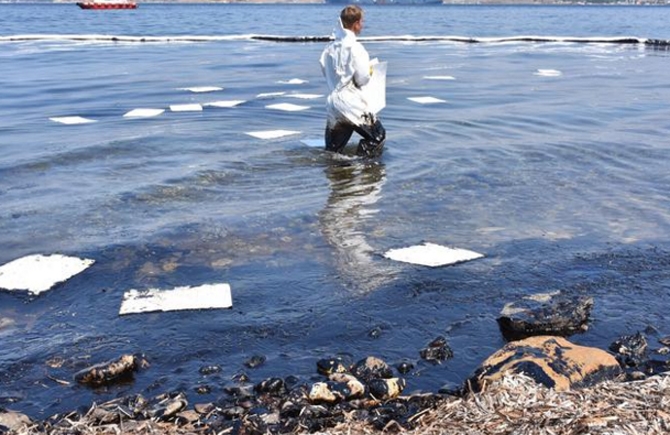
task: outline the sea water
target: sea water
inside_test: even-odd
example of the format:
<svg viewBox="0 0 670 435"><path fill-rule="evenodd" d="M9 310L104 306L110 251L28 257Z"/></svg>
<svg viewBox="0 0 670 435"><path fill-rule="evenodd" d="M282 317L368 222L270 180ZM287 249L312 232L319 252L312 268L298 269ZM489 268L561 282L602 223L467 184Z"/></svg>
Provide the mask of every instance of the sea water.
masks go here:
<svg viewBox="0 0 670 435"><path fill-rule="evenodd" d="M253 382L295 374L307 382L316 375L316 360L337 355L354 361L373 354L392 364L411 361L416 368L406 376L408 392L437 390L444 384L459 385L490 354L505 344L495 320L505 304L531 294L551 292L595 298L589 331L571 338L574 342L603 348L622 335L646 331L653 349L656 337L670 334L669 158L670 98L669 52L644 40L669 38L670 7L487 6L368 7L363 37L370 55L388 63L386 108L380 114L388 134L385 154L378 161L338 158L320 149L325 119L325 84L317 62L340 8L329 5L142 4L134 11L82 11L73 4L0 4L0 265L29 254L66 254L96 260L88 270L36 297L20 292L0 292L0 404L38 418L121 395L185 390L193 403L215 400L233 376L245 371ZM124 292L134 289L165 289L228 282L232 288L233 309L118 315ZM432 268L396 263L383 257L384 251L425 242L483 252L485 258L450 267ZM73 383L76 371L127 353L143 353L150 364L127 383L94 390ZM454 350L454 358L435 365L419 359L419 350L441 334ZM294 132L276 139L259 139L247 133L276 130ZM160 115L146 118L123 117L134 109L156 109ZM266 106L285 103L308 107L298 111L274 110ZM170 105L202 105L203 111L171 111ZM243 363L256 354L268 359L252 370ZM65 125L57 119L78 116L95 122ZM207 376L199 368L220 365L222 372ZM236 101L234 107L208 106L216 101ZM199 395L194 388L208 384L212 393ZM254 35L272 35L275 40L254 40ZM421 96L441 101L421 105ZM222 88L194 93L200 87Z"/></svg>

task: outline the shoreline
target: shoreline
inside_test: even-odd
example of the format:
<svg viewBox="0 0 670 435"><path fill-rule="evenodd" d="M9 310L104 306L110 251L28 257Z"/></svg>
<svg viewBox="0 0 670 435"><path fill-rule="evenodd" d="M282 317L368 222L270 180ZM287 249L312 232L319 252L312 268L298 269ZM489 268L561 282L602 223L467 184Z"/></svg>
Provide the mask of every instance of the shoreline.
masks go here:
<svg viewBox="0 0 670 435"><path fill-rule="evenodd" d="M670 431L670 372L642 380L629 382L607 381L591 387L560 392L537 384L525 375L509 375L491 384L485 391L460 397L446 395L438 401L415 412L407 421L402 423L392 419L373 425L361 419L355 410L347 411L336 424L311 432L332 435L398 433L415 435L478 434L561 434L588 433L593 435L618 433L623 434L643 433L649 435L661 435ZM254 416L241 418L240 424L223 430L216 420L216 406L207 408L199 404L186 406L168 418L161 416L145 419L133 419L118 399L104 404L92 404L88 410L82 413L75 411L38 422L15 418L16 426L6 433L14 435L62 435L76 433L83 435L118 434L186 434L215 433L230 434L274 433L310 433L310 427L301 427L288 431L273 431L266 428L266 432L254 431L253 426L246 426ZM407 396L385 402L386 409L392 408L411 396ZM7 414L0 413L0 424L7 425Z"/></svg>
<svg viewBox="0 0 670 435"><path fill-rule="evenodd" d="M614 433L660 435L670 433L670 365L650 365L635 359L629 343L614 356L599 349L575 345L560 337L545 335L510 342L484 362L462 385L451 389L403 395L405 369L393 367L372 355L351 365L338 358L323 359L316 362L316 374L304 380L292 375L268 378L253 384L244 372L217 386L218 397L210 402L193 402L193 394L184 389L164 392L150 398L137 393L99 403L92 403L36 421L16 410L0 408L0 433L20 435L178 434L201 434L277 435L307 433L325 433L333 435L397 433L417 435L472 434L609 434ZM92 366L77 373L74 378L79 385L94 389L132 380L134 373L150 366L143 356L126 354L115 360ZM450 351L440 352L442 341L432 344L424 359L438 362L450 359ZM264 363L264 358L258 357L246 365L251 368ZM209 365L205 374L217 374L222 368Z"/></svg>

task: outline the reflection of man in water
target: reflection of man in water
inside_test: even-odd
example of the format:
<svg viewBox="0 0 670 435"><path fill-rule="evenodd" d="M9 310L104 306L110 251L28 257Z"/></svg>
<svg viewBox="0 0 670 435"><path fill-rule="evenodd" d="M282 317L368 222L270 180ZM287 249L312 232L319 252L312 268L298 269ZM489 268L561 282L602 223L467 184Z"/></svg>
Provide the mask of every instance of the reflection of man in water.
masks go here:
<svg viewBox="0 0 670 435"><path fill-rule="evenodd" d="M372 207L381 197L381 190L385 180L385 167L379 163L369 164L360 162L348 165L331 164L325 170L331 185L331 192L326 206L319 214L319 221L323 235L335 249L335 266L348 285L364 292L371 291L392 280L394 276L391 266L381 261L374 261L373 249L367 241L365 224L373 220L378 210Z"/></svg>
<svg viewBox="0 0 670 435"><path fill-rule="evenodd" d="M363 10L355 5L350 5L341 10L340 19L334 31L334 41L327 46L321 55L320 64L328 86L327 110L328 114L325 136L325 145L327 150L341 153L355 130L361 137L356 153L361 156L374 157L382 154L385 137L385 130L381 123L370 110L360 88L370 81L372 70L368 53L356 37L363 29Z"/></svg>

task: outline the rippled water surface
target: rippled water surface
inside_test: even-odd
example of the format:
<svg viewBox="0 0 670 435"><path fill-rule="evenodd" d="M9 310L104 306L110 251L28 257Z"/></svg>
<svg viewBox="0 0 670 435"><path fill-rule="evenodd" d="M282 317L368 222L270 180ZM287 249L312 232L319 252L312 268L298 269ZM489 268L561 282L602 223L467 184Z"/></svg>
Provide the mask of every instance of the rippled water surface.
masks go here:
<svg viewBox="0 0 670 435"><path fill-rule="evenodd" d="M519 36L668 38L669 8L575 7L370 7L366 20L366 35L384 38L365 42L371 56L388 61L387 106L381 115L388 132L386 152L378 162L336 157L303 143L323 137L324 98L298 99L291 94L324 94L325 86L317 62L324 43L260 42L241 35L328 36L339 8L332 6L141 5L136 11L79 11L74 5L0 4L0 179L0 265L31 253L63 253L97 260L92 268L39 297L0 291L0 404L40 417L123 394L186 390L194 403L215 399L232 376L245 370L254 381L293 374L309 380L318 360L338 353L355 360L374 354L392 363L411 360L417 367L407 378L409 391L434 391L446 383L461 383L484 358L504 344L495 320L504 304L529 294L556 290L595 297L590 330L572 341L605 348L619 336L654 326L659 334L670 335L669 210L670 52L644 44L540 42L473 43L392 41L385 36L455 35L474 38ZM233 309L117 316L123 293L129 289L168 288L218 282L231 283ZM452 267L430 269L391 262L381 256L388 249L416 244L423 240L483 252L486 258ZM75 371L127 352L143 352L151 364L127 384L94 391L72 383ZM419 361L419 348L443 334L454 350L454 358L438 366ZM171 112L169 105L244 99L236 108L207 107L201 112ZM258 140L244 133L278 128L300 133L275 140ZM164 42L111 42L90 35L166 37ZM122 117L134 108L168 109L160 116L143 120ZM64 126L49 118L80 115L97 122ZM265 108L277 102L310 106L299 113ZM253 355L267 356L266 364L251 370L242 364ZM188 35L236 37L208 42L184 42ZM215 376L202 376L197 369L214 363L224 370ZM429 95L445 102L423 105L407 98ZM183 88L218 85L219 92L193 93ZM213 393L199 396L193 388L206 383ZM259 99L258 94L278 92L286 94Z"/></svg>

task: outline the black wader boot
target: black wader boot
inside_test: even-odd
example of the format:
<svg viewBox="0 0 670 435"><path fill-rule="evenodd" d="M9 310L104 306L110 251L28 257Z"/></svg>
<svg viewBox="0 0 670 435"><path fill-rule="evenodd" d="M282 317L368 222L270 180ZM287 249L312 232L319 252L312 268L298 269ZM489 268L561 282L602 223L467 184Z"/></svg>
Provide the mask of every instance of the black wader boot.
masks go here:
<svg viewBox="0 0 670 435"><path fill-rule="evenodd" d="M363 157L374 158L381 156L384 147L386 134L385 129L379 120L372 113L364 116L368 123L362 126L356 127L356 131L363 137L359 142L356 154Z"/></svg>

